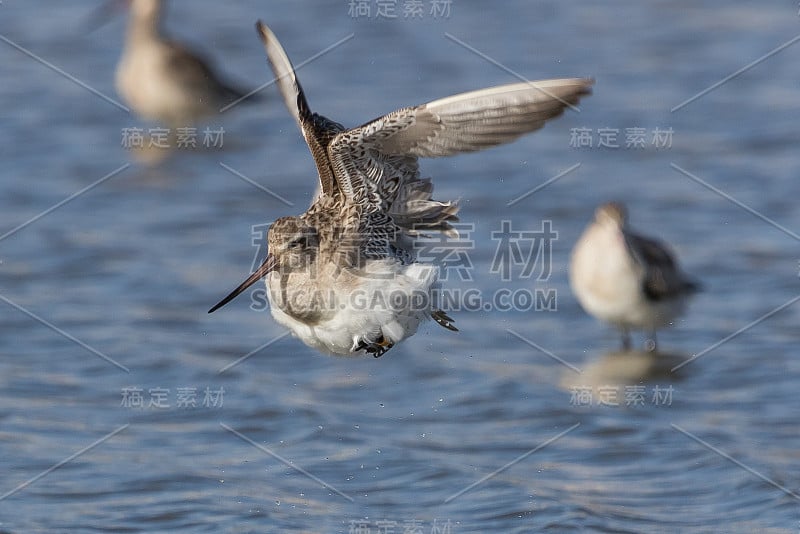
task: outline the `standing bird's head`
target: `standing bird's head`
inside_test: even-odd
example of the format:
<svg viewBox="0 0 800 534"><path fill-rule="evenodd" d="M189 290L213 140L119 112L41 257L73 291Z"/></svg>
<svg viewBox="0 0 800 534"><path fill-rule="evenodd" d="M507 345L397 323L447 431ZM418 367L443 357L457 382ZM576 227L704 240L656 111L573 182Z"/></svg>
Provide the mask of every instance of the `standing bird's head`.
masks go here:
<svg viewBox="0 0 800 534"><path fill-rule="evenodd" d="M627 210L624 204L620 202L609 202L599 206L596 210L595 215L595 221L603 226L610 225L620 228L625 228L628 218Z"/></svg>

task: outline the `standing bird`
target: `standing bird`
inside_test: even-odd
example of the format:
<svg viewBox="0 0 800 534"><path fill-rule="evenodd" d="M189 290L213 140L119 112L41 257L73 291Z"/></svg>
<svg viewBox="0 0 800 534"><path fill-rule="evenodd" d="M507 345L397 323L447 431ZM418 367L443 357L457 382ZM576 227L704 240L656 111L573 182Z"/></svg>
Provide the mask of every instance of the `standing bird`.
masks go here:
<svg viewBox="0 0 800 534"><path fill-rule="evenodd" d="M668 325L683 312L689 297L700 289L698 284L681 271L667 247L660 242L631 232L627 224L627 212L623 203L611 202L598 207L593 221L586 229L573 249L570 266L570 285L579 302L588 313L621 329L623 350L629 351L631 346L630 329L642 329L649 332L648 350L656 352L656 329Z"/></svg>
<svg viewBox="0 0 800 534"><path fill-rule="evenodd" d="M212 70L207 61L181 44L166 38L161 31L161 18L163 7L161 0L129 0L130 14L124 50L116 70L116 84L117 90L132 110L145 119L165 124L172 127L187 127L204 118L218 114L225 107L245 98L246 93L223 82Z"/></svg>
<svg viewBox="0 0 800 534"><path fill-rule="evenodd" d="M450 317L434 306L432 295L438 287L436 266L415 262L414 241L420 232L438 231L453 236L458 234L449 223L456 220L457 203L433 201L431 180L420 178L418 158L446 156L501 144L538 129L589 92L593 79L561 79L501 86L452 96L418 106L403 108L350 130L311 111L287 55L271 30L259 21L257 28L287 107L296 120L314 158L321 188L305 214L277 219L268 230L268 256L258 270L208 312L220 308L264 276L273 317L311 347L338 355L371 354L380 356L398 342L414 334L422 321L431 318L448 330L456 330Z"/></svg>

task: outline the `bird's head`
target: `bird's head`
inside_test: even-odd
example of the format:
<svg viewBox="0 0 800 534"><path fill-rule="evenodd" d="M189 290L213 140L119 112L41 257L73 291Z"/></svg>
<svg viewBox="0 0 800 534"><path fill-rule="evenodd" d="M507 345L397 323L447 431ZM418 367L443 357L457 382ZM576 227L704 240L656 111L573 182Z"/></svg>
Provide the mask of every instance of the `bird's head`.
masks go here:
<svg viewBox="0 0 800 534"><path fill-rule="evenodd" d="M307 270L316 260L319 249L319 237L316 228L308 225L299 217L290 216L277 219L269 228L268 237L268 245L269 255L274 258L275 265L274 269L286 272Z"/></svg>
<svg viewBox="0 0 800 534"><path fill-rule="evenodd" d="M162 6L162 0L128 0L127 2L130 6L131 13L134 17L148 19L157 18L160 13Z"/></svg>
<svg viewBox="0 0 800 534"><path fill-rule="evenodd" d="M107 0L104 4L100 4L92 13L87 21L86 26L87 31L92 32L106 25L118 14L126 10L130 11L132 20L137 21L154 21L158 23L162 9L162 0Z"/></svg>
<svg viewBox="0 0 800 534"><path fill-rule="evenodd" d="M217 304L209 310L209 314L222 307L255 283L273 272L286 273L307 273L315 265L319 244L318 235L316 229L305 224L300 217L284 217L277 220L270 226L267 239L268 245L268 255L260 267L235 289Z"/></svg>
<svg viewBox="0 0 800 534"><path fill-rule="evenodd" d="M620 202L609 202L599 206L595 213L595 221L602 225L611 225L622 228L627 224L627 210L624 204Z"/></svg>

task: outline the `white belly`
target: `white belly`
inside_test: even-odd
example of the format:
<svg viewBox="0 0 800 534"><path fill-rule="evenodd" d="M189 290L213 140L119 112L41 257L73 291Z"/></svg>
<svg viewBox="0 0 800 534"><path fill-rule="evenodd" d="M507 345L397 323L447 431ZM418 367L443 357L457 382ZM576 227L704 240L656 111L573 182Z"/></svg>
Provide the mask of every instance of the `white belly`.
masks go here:
<svg viewBox="0 0 800 534"><path fill-rule="evenodd" d="M390 261L370 262L368 269L372 276L365 276L360 284L348 290L338 287L321 289L324 296L319 300L332 310L325 319L311 324L301 321L285 312L278 304L279 278L277 273L271 273L267 280L267 291L273 317L306 344L318 350L339 355L360 355L364 352L357 349L362 342L371 343L382 337L391 344L395 344L414 334L422 321L431 317L431 291L436 285L436 267L417 263L405 266ZM380 278L375 275L388 275L388 278Z"/></svg>

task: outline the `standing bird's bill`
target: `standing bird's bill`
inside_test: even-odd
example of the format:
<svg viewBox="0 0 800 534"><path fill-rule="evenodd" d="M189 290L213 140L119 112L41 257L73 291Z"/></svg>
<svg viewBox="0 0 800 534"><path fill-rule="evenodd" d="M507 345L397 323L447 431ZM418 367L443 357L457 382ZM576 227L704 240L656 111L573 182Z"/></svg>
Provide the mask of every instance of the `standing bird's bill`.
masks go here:
<svg viewBox="0 0 800 534"><path fill-rule="evenodd" d="M453 226L459 207L456 202L434 200L432 181L420 177L418 158L447 156L476 151L505 143L536 130L590 93L593 79L571 78L512 84L469 92L398 110L351 129L312 111L290 60L272 31L259 21L257 28L283 100L302 132L317 167L320 191L305 214L277 219L268 232L268 247L273 260L268 267L263 266L213 309L218 309L264 275L272 316L306 344L321 351L342 355L369 353L379 357L397 343L414 334L422 321L432 319L447 329L456 330L452 318L435 306L432 296L440 287L435 265L416 262L414 242L419 233L436 232L457 236ZM407 295L407 306L386 306L389 295ZM365 302L378 303L365 308L354 301L353 295L365 295ZM423 306L416 306L413 296L420 294L430 297Z"/></svg>

